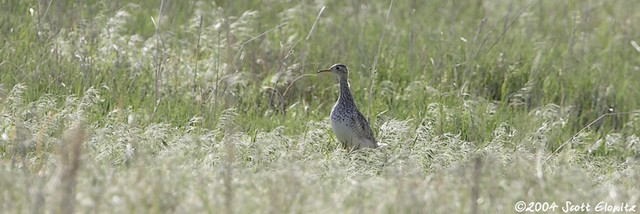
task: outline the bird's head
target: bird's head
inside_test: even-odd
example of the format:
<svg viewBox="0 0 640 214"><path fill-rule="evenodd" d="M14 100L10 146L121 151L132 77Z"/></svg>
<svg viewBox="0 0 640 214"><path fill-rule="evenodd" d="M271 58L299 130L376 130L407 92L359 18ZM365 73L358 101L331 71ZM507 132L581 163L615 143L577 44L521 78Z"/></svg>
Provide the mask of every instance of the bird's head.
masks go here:
<svg viewBox="0 0 640 214"><path fill-rule="evenodd" d="M348 75L348 70L346 66L342 64L336 64L332 66L329 69L319 70L318 73L327 72L331 72L336 74L339 76L343 77L347 77Z"/></svg>

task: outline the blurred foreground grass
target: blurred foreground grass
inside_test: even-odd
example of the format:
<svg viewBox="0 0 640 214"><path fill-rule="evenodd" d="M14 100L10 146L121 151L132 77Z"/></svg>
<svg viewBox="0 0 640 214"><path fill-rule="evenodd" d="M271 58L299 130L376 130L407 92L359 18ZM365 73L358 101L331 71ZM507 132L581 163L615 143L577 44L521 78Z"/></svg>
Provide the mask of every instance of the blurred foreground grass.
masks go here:
<svg viewBox="0 0 640 214"><path fill-rule="evenodd" d="M0 1L0 187L0 207L7 212L111 212L144 213L166 212L263 213L351 212L420 213L512 213L517 201L595 204L599 202L638 204L640 134L640 81L639 3L635 1L531 1L520 3L505 1L398 1L394 2L344 1L143 1L134 4L123 1ZM313 73L340 61L351 68L351 86L361 110L368 115L380 141L389 147L350 154L338 148L326 120L337 95L335 79Z"/></svg>

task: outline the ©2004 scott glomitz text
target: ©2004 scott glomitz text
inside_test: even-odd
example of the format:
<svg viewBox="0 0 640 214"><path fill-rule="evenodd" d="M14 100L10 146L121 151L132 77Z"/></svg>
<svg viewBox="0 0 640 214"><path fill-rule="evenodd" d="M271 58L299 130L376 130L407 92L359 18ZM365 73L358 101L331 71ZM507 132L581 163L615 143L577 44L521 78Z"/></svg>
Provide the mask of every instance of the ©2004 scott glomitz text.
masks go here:
<svg viewBox="0 0 640 214"><path fill-rule="evenodd" d="M520 201L516 202L514 207L516 212L541 212L558 211L563 213L582 212L618 213L636 213L636 205L628 203L614 203L602 201L596 203L586 202L576 202L567 200L563 203L549 202L530 202Z"/></svg>

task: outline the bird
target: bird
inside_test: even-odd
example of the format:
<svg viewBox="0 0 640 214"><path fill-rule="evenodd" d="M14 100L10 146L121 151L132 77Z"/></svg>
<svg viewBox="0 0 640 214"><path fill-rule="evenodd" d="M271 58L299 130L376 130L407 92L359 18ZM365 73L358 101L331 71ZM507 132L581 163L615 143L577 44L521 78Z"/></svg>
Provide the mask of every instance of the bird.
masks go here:
<svg viewBox="0 0 640 214"><path fill-rule="evenodd" d="M358 109L351 93L348 78L349 70L344 64L334 64L328 69L320 70L316 73L330 72L336 74L339 80L339 96L330 114L330 120L331 126L336 137L342 144L343 148L350 150L357 150L361 148L377 148L378 145L371 129L368 121Z"/></svg>

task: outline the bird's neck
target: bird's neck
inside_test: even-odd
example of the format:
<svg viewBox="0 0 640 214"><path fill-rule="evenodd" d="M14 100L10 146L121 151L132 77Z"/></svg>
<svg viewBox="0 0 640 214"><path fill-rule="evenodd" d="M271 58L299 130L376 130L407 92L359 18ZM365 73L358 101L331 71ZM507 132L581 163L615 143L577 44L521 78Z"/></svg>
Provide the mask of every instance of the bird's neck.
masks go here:
<svg viewBox="0 0 640 214"><path fill-rule="evenodd" d="M355 105L352 95L350 91L350 88L347 77L340 77L339 80L340 88L340 92L338 100L339 103L344 103L346 104L347 102Z"/></svg>

